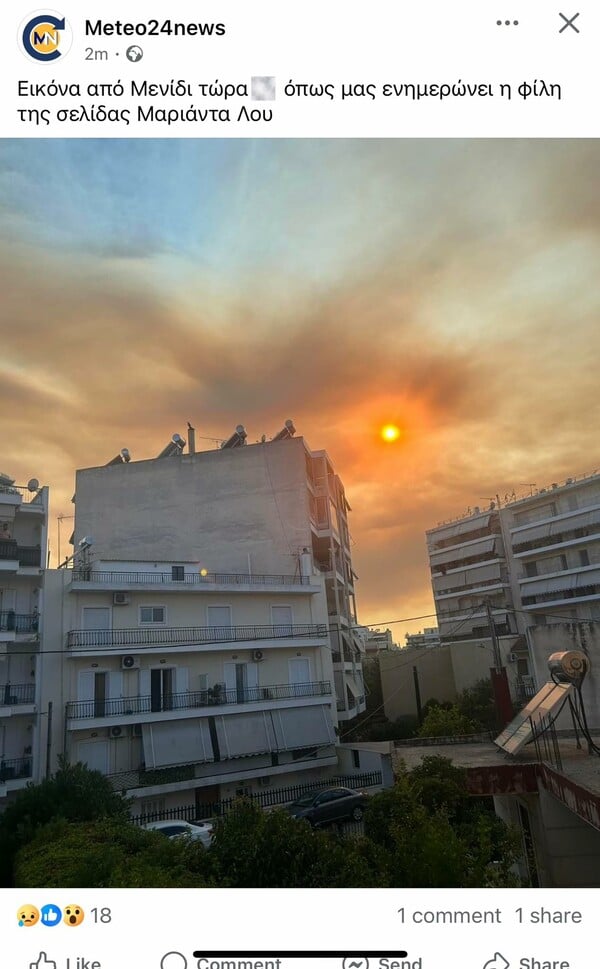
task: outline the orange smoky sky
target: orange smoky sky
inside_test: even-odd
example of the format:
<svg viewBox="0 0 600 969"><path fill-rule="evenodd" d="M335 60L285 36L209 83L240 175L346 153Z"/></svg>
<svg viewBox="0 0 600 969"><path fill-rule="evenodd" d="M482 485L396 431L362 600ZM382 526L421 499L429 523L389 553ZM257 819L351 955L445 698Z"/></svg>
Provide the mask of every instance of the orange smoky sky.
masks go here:
<svg viewBox="0 0 600 969"><path fill-rule="evenodd" d="M531 481L541 485L596 467L600 456L596 438L600 411L596 362L600 348L600 145L593 141L497 141L288 142L16 141L0 143L0 289L3 470L22 483L34 475L52 488L50 545L56 555L58 514L71 515L75 468L105 463L126 445L135 459L151 457L190 420L200 436L226 438L240 421L253 441L276 432L289 416L312 448L327 448L349 497L360 621L377 625L433 612L424 530ZM435 624L429 619L392 625L397 643L407 630ZM386 443L379 433L386 423L399 426L399 440ZM65 520L62 539L65 544L71 529Z"/></svg>

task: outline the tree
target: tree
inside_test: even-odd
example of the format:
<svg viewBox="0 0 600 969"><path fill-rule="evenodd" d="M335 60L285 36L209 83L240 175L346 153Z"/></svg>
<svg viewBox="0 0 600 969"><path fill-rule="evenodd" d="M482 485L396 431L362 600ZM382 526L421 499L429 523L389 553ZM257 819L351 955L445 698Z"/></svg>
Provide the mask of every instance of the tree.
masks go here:
<svg viewBox="0 0 600 969"><path fill-rule="evenodd" d="M98 772L90 770L82 764L69 765L63 762L55 775L37 785L31 784L17 794L15 799L0 816L0 883L5 887L11 887L13 861L17 851L32 840L41 827L58 818L73 822L92 821L104 818L112 818L124 821L129 818L128 800L122 795L114 791L108 779Z"/></svg>
<svg viewBox="0 0 600 969"><path fill-rule="evenodd" d="M214 845L210 851L216 881L223 887L367 887L379 885L377 873L373 871L368 852L359 840L337 838L329 832L312 830L307 822L294 819L281 809L265 812L251 802L241 800L217 825Z"/></svg>
<svg viewBox="0 0 600 969"><path fill-rule="evenodd" d="M436 887L510 886L517 884L510 870L518 855L518 839L489 808L489 802L469 796L465 772L445 758L430 755L411 771L402 771L393 788L372 796L365 814L365 834L347 837L334 829L319 832L280 809L265 813L249 800L240 800L216 825L214 843L208 850L187 839L169 840L159 833L145 831L119 814L82 821L57 815L45 825L38 823L26 840L20 841L14 862L14 887L225 887L229 888Z"/></svg>
<svg viewBox="0 0 600 969"><path fill-rule="evenodd" d="M461 712L457 704L446 706L430 703L427 712L419 729L418 736L425 737L448 736L459 736L478 732L479 725Z"/></svg>
<svg viewBox="0 0 600 969"><path fill-rule="evenodd" d="M480 800L469 796L466 783L466 773L444 757L426 757L418 768L399 776L394 787L373 797L366 812L365 827L367 838L383 848L387 873L386 880L394 887L457 887L516 886L518 882L511 870L519 855L519 838Z"/></svg>
<svg viewBox="0 0 600 969"><path fill-rule="evenodd" d="M146 831L132 823L110 818L95 821L71 823L59 818L40 828L31 842L20 849L15 860L14 879L16 887L55 887L132 888L207 887L210 883L210 868L204 847L196 842L171 840L157 832Z"/></svg>
<svg viewBox="0 0 600 969"><path fill-rule="evenodd" d="M478 729L492 731L497 728L497 715L491 683L490 679L481 679L472 686L462 691L457 698L456 704L461 714L478 724Z"/></svg>

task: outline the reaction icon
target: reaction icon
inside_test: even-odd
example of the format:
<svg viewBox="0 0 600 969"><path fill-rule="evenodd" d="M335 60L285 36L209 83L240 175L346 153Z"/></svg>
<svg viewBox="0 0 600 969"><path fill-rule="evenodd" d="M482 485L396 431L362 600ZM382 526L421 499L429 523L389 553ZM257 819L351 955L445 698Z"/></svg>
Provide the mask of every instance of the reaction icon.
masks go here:
<svg viewBox="0 0 600 969"><path fill-rule="evenodd" d="M24 905L18 909L17 916L19 926L31 927L38 923L40 916L39 909L32 905Z"/></svg>
<svg viewBox="0 0 600 969"><path fill-rule="evenodd" d="M65 907L63 920L66 925L75 927L81 924L84 919L84 912L80 905L69 905Z"/></svg>

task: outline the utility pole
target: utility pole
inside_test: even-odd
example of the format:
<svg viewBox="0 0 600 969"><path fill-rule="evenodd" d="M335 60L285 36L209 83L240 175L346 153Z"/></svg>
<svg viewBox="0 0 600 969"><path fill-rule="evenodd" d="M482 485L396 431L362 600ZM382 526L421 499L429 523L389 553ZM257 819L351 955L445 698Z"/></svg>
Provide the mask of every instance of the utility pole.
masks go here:
<svg viewBox="0 0 600 969"><path fill-rule="evenodd" d="M514 713L508 682L506 670L502 663L499 640L489 599L486 599L484 604L486 611L490 636L492 644L494 659L494 665L490 670L491 681L499 729L501 731L513 719Z"/></svg>
<svg viewBox="0 0 600 969"><path fill-rule="evenodd" d="M489 599L485 599L485 606L493 651L495 668L497 672L500 672L502 668L502 664L499 641Z"/></svg>

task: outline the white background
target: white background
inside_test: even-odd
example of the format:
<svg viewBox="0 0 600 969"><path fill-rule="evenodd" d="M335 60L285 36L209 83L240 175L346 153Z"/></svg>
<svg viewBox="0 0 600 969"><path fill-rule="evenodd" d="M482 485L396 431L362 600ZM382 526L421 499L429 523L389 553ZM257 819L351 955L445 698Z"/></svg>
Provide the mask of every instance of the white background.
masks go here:
<svg viewBox="0 0 600 969"><path fill-rule="evenodd" d="M54 63L37 64L17 47L18 24L35 8L18 3L3 5L5 47L0 104L0 130L3 136L221 137L524 136L597 136L600 129L598 51L600 40L600 5L586 0L374 0L367 4L349 0L305 0L297 5L271 0L256 2L142 4L80 1L59 11L67 16L75 37L69 54ZM154 82L183 78L189 83L249 82L252 75L275 75L278 93L276 102L246 102L249 108L273 108L273 122L138 123L82 122L38 126L18 121L17 108L76 107L90 98L17 99L17 80L86 84L147 79ZM296 83L437 83L512 83L513 99L457 97L444 100L370 97L328 98L285 97L284 86L291 80ZM152 18L186 22L225 22L226 37L84 37L84 20L144 22ZM562 85L562 100L545 97L523 99L515 92L519 84L539 80ZM135 65L126 60L125 49L134 42L144 48L144 59ZM85 61L85 48L108 51L109 61ZM161 105L188 108L191 98L159 99ZM577 34L559 17L561 11L568 17L579 11ZM222 101L203 99L199 92L192 102L199 106L225 106ZM497 26L497 20L519 20L519 26ZM234 117L243 101L229 102ZM127 96L116 100L112 106L126 107Z"/></svg>
<svg viewBox="0 0 600 969"><path fill-rule="evenodd" d="M423 969L481 969L499 951L510 963L510 969L520 969L521 958L568 962L570 969L597 969L597 927L600 890L375 890L168 890L23 890L3 892L0 907L2 964L13 969L28 969L41 950L57 962L57 969L65 969L67 955L73 962L78 955L101 961L101 969L160 969L161 956L174 949L188 956L188 969L197 966L191 952L197 949L240 951L249 950L407 950L409 962L421 956ZM65 926L18 928L16 909L25 902L40 906L52 902L60 906L79 903L87 913L83 925L74 929ZM500 906L504 916L502 925L416 925L408 922L412 910L492 910ZM584 919L580 925L520 925L514 911L520 906L526 915L533 909L580 910ZM281 969L341 969L340 961L306 961L283 964ZM90 914L92 907L111 906L113 919L110 925L93 925ZM401 924L397 911L405 907L405 925ZM372 959L370 969L377 969L377 961Z"/></svg>

